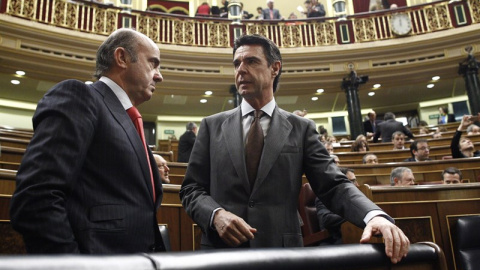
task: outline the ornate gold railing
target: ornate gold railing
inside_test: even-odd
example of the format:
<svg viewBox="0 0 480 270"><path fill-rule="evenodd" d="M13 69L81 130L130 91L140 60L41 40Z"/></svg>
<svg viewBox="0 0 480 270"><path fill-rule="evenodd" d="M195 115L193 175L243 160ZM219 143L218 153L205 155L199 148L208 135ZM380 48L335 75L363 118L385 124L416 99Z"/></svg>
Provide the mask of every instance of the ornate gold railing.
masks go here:
<svg viewBox="0 0 480 270"><path fill-rule="evenodd" d="M165 44L212 47L230 47L233 40L233 29L240 28L247 34L255 33L263 35L271 39L282 48L296 47L313 47L376 41L397 38L391 30L391 18L396 13L404 13L408 15L412 25L412 30L408 35L419 35L479 23L480 19L480 0L470 0L449 3L447 0L390 11L356 14L348 17L341 22L335 18L325 18L314 20L282 21L244 21L239 26L226 19L199 18L150 12L132 11L125 12L116 7L98 4L86 1L69 2L64 0L7 0L1 2L0 12L8 15L59 27L102 35L108 35L119 27L134 27L151 38L158 43Z"/></svg>

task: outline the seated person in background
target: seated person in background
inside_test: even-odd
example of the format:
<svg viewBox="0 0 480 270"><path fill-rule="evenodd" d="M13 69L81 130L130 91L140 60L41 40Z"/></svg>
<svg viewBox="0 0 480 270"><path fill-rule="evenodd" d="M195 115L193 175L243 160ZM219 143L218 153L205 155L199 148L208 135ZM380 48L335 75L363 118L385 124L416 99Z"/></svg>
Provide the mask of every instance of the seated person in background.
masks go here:
<svg viewBox="0 0 480 270"><path fill-rule="evenodd" d="M442 138L442 133L444 132L448 132L447 128L445 127L441 127L439 128L433 133L432 138L436 139L441 138Z"/></svg>
<svg viewBox="0 0 480 270"><path fill-rule="evenodd" d="M415 179L411 169L410 169L406 167L398 167L393 169L390 176L390 180L391 186L407 186L414 185L415 183Z"/></svg>
<svg viewBox="0 0 480 270"><path fill-rule="evenodd" d="M318 128L318 133L325 136L325 138L328 137L328 133L327 129L325 129L323 125L319 125Z"/></svg>
<svg viewBox="0 0 480 270"><path fill-rule="evenodd" d="M326 142L337 143L337 141L336 137L335 137L331 135L332 136L327 136L326 140L328 141Z"/></svg>
<svg viewBox="0 0 480 270"><path fill-rule="evenodd" d="M294 20L298 19L297 15L293 12L289 14L291 15L288 16L288 20Z"/></svg>
<svg viewBox="0 0 480 270"><path fill-rule="evenodd" d="M452 139L451 143L451 147L452 157L455 158L476 157L480 157L480 151L476 151L473 144L471 140L465 137L462 137L462 132L466 130L469 125L473 124L474 121L478 121L480 116L480 112L478 116L466 115L463 116L460 124L456 131L456 132Z"/></svg>
<svg viewBox="0 0 480 270"><path fill-rule="evenodd" d="M324 144L326 143L325 135L321 134L320 134L318 138L320 139L318 140Z"/></svg>
<svg viewBox="0 0 480 270"><path fill-rule="evenodd" d="M461 183L462 178L462 174L460 170L454 167L447 167L442 173L442 179L444 184L457 184Z"/></svg>
<svg viewBox="0 0 480 270"><path fill-rule="evenodd" d="M430 132L427 127L421 127L419 130L419 135L426 135L430 134Z"/></svg>
<svg viewBox="0 0 480 270"><path fill-rule="evenodd" d="M339 166L340 165L340 161L337 155L331 154L330 153L330 157L332 157L336 165Z"/></svg>
<svg viewBox="0 0 480 270"><path fill-rule="evenodd" d="M411 143L410 148L410 152L412 156L413 157L404 160L404 162L409 162L430 161L429 154L430 148L426 139L419 139Z"/></svg>
<svg viewBox="0 0 480 270"><path fill-rule="evenodd" d="M468 126L467 131L467 135L476 135L480 134L480 127L474 124L472 124Z"/></svg>
<svg viewBox="0 0 480 270"><path fill-rule="evenodd" d="M305 14L307 18L321 17L325 16L325 12L324 9L320 10L317 10L311 0L306 0L304 3L306 10L302 12ZM323 6L322 7L323 9Z"/></svg>
<svg viewBox="0 0 480 270"><path fill-rule="evenodd" d="M356 141L352 143L351 150L353 152L365 152L369 151L369 149L368 145L365 141L359 140L361 141Z"/></svg>
<svg viewBox="0 0 480 270"><path fill-rule="evenodd" d="M415 137L414 136L403 124L403 123L395 120L395 116L396 115L391 112L387 112L384 116L385 121L379 124L374 135L373 141L374 143L378 142L379 137L383 138L382 139L382 142L391 142L393 137L392 135L397 131L400 131L411 139Z"/></svg>
<svg viewBox="0 0 480 270"><path fill-rule="evenodd" d="M332 212L316 197L315 203L320 230L328 230L330 235L329 239L324 241L319 245L336 244L342 244L341 224L346 221L340 216ZM340 167L340 171L345 174L350 181L356 186L359 187L355 174L353 169L346 168Z"/></svg>
<svg viewBox="0 0 480 270"><path fill-rule="evenodd" d="M449 114L448 107L444 106L446 107L439 107L438 110L440 114L440 116L438 119L438 124L444 124L448 123L455 122L455 118L454 114Z"/></svg>
<svg viewBox="0 0 480 270"><path fill-rule="evenodd" d="M378 159L376 155L372 153L370 153L365 155L364 155L362 159L364 165L365 164L378 164Z"/></svg>
<svg viewBox="0 0 480 270"><path fill-rule="evenodd" d="M170 183L169 174L169 168L165 159L161 156L157 154L153 154L155 161L157 165L162 183L168 184Z"/></svg>
<svg viewBox="0 0 480 270"><path fill-rule="evenodd" d="M334 148L332 143L330 142L325 142L324 145L329 154L333 154L334 152Z"/></svg>
<svg viewBox="0 0 480 270"><path fill-rule="evenodd" d="M393 150L401 150L405 149L405 137L404 133L400 131L397 131L392 134L392 138L393 146L394 144Z"/></svg>

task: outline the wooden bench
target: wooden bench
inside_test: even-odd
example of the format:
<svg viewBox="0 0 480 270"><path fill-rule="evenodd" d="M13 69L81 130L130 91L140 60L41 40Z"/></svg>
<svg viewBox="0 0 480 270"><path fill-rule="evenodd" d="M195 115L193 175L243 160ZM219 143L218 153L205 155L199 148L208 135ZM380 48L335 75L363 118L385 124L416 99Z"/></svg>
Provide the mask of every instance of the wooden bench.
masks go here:
<svg viewBox="0 0 480 270"><path fill-rule="evenodd" d="M453 251L455 246L455 235L451 234L453 228L458 217L472 215L480 215L480 183L445 185L429 185L402 187L380 186L373 186L363 185L360 188L364 194L379 206L387 213L394 218L396 223L404 232L412 243L424 241L430 241L435 243L441 247L445 254L447 259L448 269L455 269L455 260ZM348 222L342 225L342 234L344 243L357 243L361 236L362 231Z"/></svg>
<svg viewBox="0 0 480 270"><path fill-rule="evenodd" d="M30 141L30 139L25 139L6 137L0 136L0 143L2 147L12 147L26 149L26 148Z"/></svg>

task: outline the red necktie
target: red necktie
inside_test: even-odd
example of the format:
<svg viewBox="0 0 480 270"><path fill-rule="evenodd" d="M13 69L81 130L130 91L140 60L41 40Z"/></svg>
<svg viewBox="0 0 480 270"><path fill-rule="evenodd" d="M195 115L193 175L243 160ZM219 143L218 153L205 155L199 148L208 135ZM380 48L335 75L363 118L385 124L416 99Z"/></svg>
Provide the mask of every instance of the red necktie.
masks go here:
<svg viewBox="0 0 480 270"><path fill-rule="evenodd" d="M150 161L144 135L143 124L142 118L139 112L136 107L131 107L131 108L127 110L127 112L133 122L142 141L147 159L151 181L153 194L153 199L155 203L156 198L155 191L155 187L154 182L151 165L150 166Z"/></svg>
<svg viewBox="0 0 480 270"><path fill-rule="evenodd" d="M270 9L269 12L270 10L270 19L272 19L273 21L274 17L273 14L273 10Z"/></svg>
<svg viewBox="0 0 480 270"><path fill-rule="evenodd" d="M258 168L264 144L264 137L262 128L260 124L260 118L262 117L263 111L259 110L255 110L254 115L254 120L253 120L249 131L247 135L247 140L245 148L245 153L247 173L249 180L251 189L253 189L254 184L257 176Z"/></svg>

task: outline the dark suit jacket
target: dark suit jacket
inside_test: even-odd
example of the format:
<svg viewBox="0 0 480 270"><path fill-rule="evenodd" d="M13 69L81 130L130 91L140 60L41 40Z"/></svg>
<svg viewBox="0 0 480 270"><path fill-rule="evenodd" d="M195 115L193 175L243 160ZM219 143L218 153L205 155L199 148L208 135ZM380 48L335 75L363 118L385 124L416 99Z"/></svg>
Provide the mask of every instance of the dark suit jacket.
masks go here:
<svg viewBox="0 0 480 270"><path fill-rule="evenodd" d="M178 156L177 161L180 162L188 163L196 138L196 136L194 132L190 131L186 131L185 133L181 135L179 139L178 150Z"/></svg>
<svg viewBox="0 0 480 270"><path fill-rule="evenodd" d="M373 142L378 142L378 139L381 135L382 141L383 142L391 142L392 140L392 134L397 131L400 131L404 133L407 137L411 139L414 138L413 134L403 125L404 124L393 119L392 119L385 121L378 125L373 140Z"/></svg>
<svg viewBox="0 0 480 270"><path fill-rule="evenodd" d="M270 20L270 9L268 8L264 9L263 10L262 15L264 20ZM278 20L282 18L281 17L280 13L278 9L273 9L273 18L274 20Z"/></svg>
<svg viewBox="0 0 480 270"><path fill-rule="evenodd" d="M202 229L202 246L210 248L226 248L227 246L220 238L217 232L211 228L210 221L214 209L223 208L242 218L258 231L250 243L250 247L298 247L303 245L297 210L297 204L303 173L308 178L313 190L324 202L328 208L360 227L365 227L363 220L369 210L380 209L365 197L339 170L320 141L313 121L289 113L276 107L274 111L266 138L255 184L251 192L246 170L242 126L242 119L240 107L208 117L203 120L194 146L180 194L185 210Z"/></svg>
<svg viewBox="0 0 480 270"><path fill-rule="evenodd" d="M363 122L364 130L365 134L364 132L365 136L367 132L374 133L374 129L371 121L369 120L367 120ZM378 125L383 122L379 120L375 120L375 127L378 128Z"/></svg>
<svg viewBox="0 0 480 270"><path fill-rule="evenodd" d="M131 120L115 94L101 81L87 87L83 82L69 80L60 83L51 89L39 103L33 119L34 135L26 151L17 175L17 188L12 198L10 211L12 226L23 235L28 253L125 253L148 252L156 245L158 250L163 245L156 220L156 211L162 199L162 188L158 170L152 170L154 178L157 198L154 205L148 163L141 140ZM151 167L156 168L153 154L149 151Z"/></svg>

